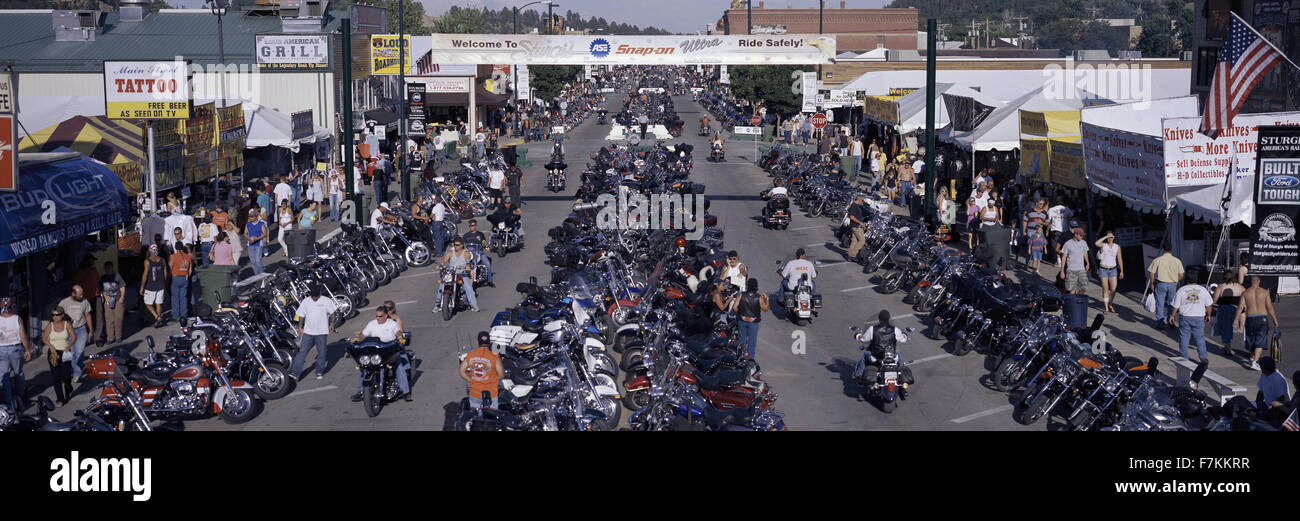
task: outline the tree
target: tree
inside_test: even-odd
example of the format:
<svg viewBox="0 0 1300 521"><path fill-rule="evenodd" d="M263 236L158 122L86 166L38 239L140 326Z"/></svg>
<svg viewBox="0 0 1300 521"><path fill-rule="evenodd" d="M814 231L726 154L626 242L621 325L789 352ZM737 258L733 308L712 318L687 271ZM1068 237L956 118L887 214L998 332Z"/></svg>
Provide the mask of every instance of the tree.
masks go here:
<svg viewBox="0 0 1300 521"><path fill-rule="evenodd" d="M476 9L462 9L453 5L448 11L436 19L429 32L436 33L462 34L483 33L487 27L486 18L486 9L481 11Z"/></svg>
<svg viewBox="0 0 1300 521"><path fill-rule="evenodd" d="M536 90L536 95L540 99L549 101L555 97L563 87L565 83L570 83L576 80L583 70L583 66L569 65L533 65L528 68L532 78L529 86Z"/></svg>
<svg viewBox="0 0 1300 521"><path fill-rule="evenodd" d="M403 11L405 21L404 28L406 34L427 34L431 32L429 28L424 25L424 6L415 0L339 0L337 9L345 9L351 4L381 7L387 11L387 33L395 34L399 33L398 13L399 9L399 1L404 2Z"/></svg>
<svg viewBox="0 0 1300 521"><path fill-rule="evenodd" d="M1142 32L1136 43L1137 50L1141 51L1145 57L1169 57L1175 53L1175 41L1170 29L1170 20L1163 16L1150 16L1143 24Z"/></svg>
<svg viewBox="0 0 1300 521"><path fill-rule="evenodd" d="M763 103L768 107L768 111L779 115L784 118L801 111L801 99L797 99L790 87L792 73L800 68L796 66L781 66L765 65L763 66L734 66L729 68L732 93L739 98L748 100L752 103Z"/></svg>

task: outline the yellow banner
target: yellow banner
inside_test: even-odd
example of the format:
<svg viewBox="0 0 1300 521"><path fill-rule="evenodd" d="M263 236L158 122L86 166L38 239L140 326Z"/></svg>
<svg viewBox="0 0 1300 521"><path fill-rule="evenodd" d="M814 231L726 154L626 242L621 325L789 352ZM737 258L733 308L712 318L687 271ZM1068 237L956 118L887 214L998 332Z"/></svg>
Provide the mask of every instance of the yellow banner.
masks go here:
<svg viewBox="0 0 1300 521"><path fill-rule="evenodd" d="M900 124L899 118L898 106L896 102L901 96L866 96L864 102L864 115L877 120L893 124Z"/></svg>
<svg viewBox="0 0 1300 521"><path fill-rule="evenodd" d="M123 183L129 195L140 193L142 188L143 168L141 163L133 162L123 162L104 165L109 169L114 172Z"/></svg>
<svg viewBox="0 0 1300 521"><path fill-rule="evenodd" d="M1030 138L1022 137L1020 141L1021 155L1021 161L1019 173L1023 176L1040 180L1047 180L1050 158L1047 138Z"/></svg>
<svg viewBox="0 0 1300 521"><path fill-rule="evenodd" d="M389 35L371 35L370 40L370 69L372 75L396 75L400 73L399 62L402 54L398 35L387 34ZM405 60L401 65L409 75L410 72L411 53L410 44L410 35L401 38L406 47Z"/></svg>
<svg viewBox="0 0 1300 521"><path fill-rule="evenodd" d="M1050 139L1051 160L1050 165L1050 182L1060 185L1080 189L1086 188L1086 181L1081 140L1079 136L1055 138Z"/></svg>
<svg viewBox="0 0 1300 521"><path fill-rule="evenodd" d="M1024 135L1045 136L1080 135L1080 114L1079 110L1053 111L1034 111L1020 110L1020 133Z"/></svg>
<svg viewBox="0 0 1300 521"><path fill-rule="evenodd" d="M112 119L143 119L162 120L167 119L182 120L190 118L190 102L140 101L132 101L130 102L106 102L106 114Z"/></svg>
<svg viewBox="0 0 1300 521"><path fill-rule="evenodd" d="M920 88L898 88L894 87L889 89L889 96L899 96L899 97L907 95L917 91Z"/></svg>

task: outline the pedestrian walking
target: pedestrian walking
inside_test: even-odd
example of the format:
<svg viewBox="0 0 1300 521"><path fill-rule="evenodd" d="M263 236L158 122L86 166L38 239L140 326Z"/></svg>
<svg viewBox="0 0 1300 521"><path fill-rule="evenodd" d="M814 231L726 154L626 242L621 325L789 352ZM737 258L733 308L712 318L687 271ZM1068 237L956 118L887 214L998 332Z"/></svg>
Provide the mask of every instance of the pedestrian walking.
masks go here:
<svg viewBox="0 0 1300 521"><path fill-rule="evenodd" d="M767 294L759 292L757 279L751 278L746 280L746 285L743 292L738 293L727 306L730 309L735 309L739 319L737 323L738 328L737 332L740 345L744 346L750 359L754 359L756 354L757 337L762 314L770 310L769 298Z"/></svg>
<svg viewBox="0 0 1300 521"><path fill-rule="evenodd" d="M331 317L337 310L337 306L332 299L321 298L321 289L319 285L313 285L310 289L309 298L303 300L295 312L296 327L294 333L300 336L299 352L291 364L290 376L296 380L300 379L306 355L311 349L316 348L315 373L316 380L322 379L328 362L327 351L327 339L329 334L335 331Z"/></svg>
<svg viewBox="0 0 1300 521"><path fill-rule="evenodd" d="M276 182L273 190L275 197L275 205L278 207L287 202L292 204L293 198L293 189L289 183L283 178L277 175L275 179Z"/></svg>
<svg viewBox="0 0 1300 521"><path fill-rule="evenodd" d="M207 260L210 265L225 266L235 266L233 251L230 241L230 235L223 231L218 234L214 242L214 246L209 252Z"/></svg>
<svg viewBox="0 0 1300 521"><path fill-rule="evenodd" d="M83 378L82 363L82 357L89 335L89 331L93 330L93 318L91 314L92 304L85 297L83 288L79 285L74 285L69 296L60 301L57 306L62 308L75 331L76 337L72 344L71 349L74 376L78 382Z"/></svg>
<svg viewBox="0 0 1300 521"><path fill-rule="evenodd" d="M236 266L240 265L244 249L243 238L239 231L240 227L235 226L234 223L227 223L225 230L229 242L232 265Z"/></svg>
<svg viewBox="0 0 1300 521"><path fill-rule="evenodd" d="M494 209L501 206L502 202L502 192L506 178L505 171L498 165L494 164L489 167L489 192L491 200L490 203Z"/></svg>
<svg viewBox="0 0 1300 521"><path fill-rule="evenodd" d="M154 319L153 324L157 327L162 327L164 320L162 315L161 306L166 294L168 275L167 264L160 255L160 250L157 244L151 244L149 248L149 255L145 261L139 291L142 303Z"/></svg>
<svg viewBox="0 0 1300 521"><path fill-rule="evenodd" d="M1043 227L1040 225L1030 225L1027 237L1028 251L1027 264L1034 270L1036 275L1040 273L1041 262L1048 243L1046 238L1043 233Z"/></svg>
<svg viewBox="0 0 1300 521"><path fill-rule="evenodd" d="M1179 349L1181 357L1190 359L1188 350L1190 342L1195 342L1200 361L1208 361L1204 332L1205 326L1209 321L1213 303L1212 296L1208 290L1192 280L1180 288L1175 295L1173 312L1169 319L1170 325L1176 325L1179 329Z"/></svg>
<svg viewBox="0 0 1300 521"><path fill-rule="evenodd" d="M192 270L193 259L189 253L189 248L182 244L177 244L175 253L171 255L169 260L171 279L170 285L171 289L171 305L174 318L179 322L183 322L188 316L190 275Z"/></svg>
<svg viewBox="0 0 1300 521"><path fill-rule="evenodd" d="M263 273L262 259L264 255L265 240L267 236L267 223L261 220L260 212L254 211L250 211L250 219L245 228L245 233L248 243L248 256L254 275Z"/></svg>
<svg viewBox="0 0 1300 521"><path fill-rule="evenodd" d="M319 219L319 203L315 201L307 202L307 207L299 214L298 221L299 229L314 229L314 223Z"/></svg>
<svg viewBox="0 0 1300 521"><path fill-rule="evenodd" d="M211 215L204 217L203 223L199 225L198 229L200 262L205 266L212 264L208 259L212 247L213 247L216 236L219 232L219 228L214 224Z"/></svg>
<svg viewBox="0 0 1300 521"><path fill-rule="evenodd" d="M470 406L474 408L481 408L485 405L494 409L498 407L499 381L504 378L504 371L499 356L492 351L489 332L481 331L477 334L477 348L468 352L460 365L458 373L468 384L468 398ZM490 403L483 403L483 393L486 393Z"/></svg>
<svg viewBox="0 0 1300 521"><path fill-rule="evenodd" d="M30 343L21 318L15 312L15 305L11 297L0 298L0 402L9 405L13 411L25 410L25 401L26 381L22 365L32 357Z"/></svg>
<svg viewBox="0 0 1300 521"><path fill-rule="evenodd" d="M854 159L854 185L858 185L860 181L859 178L862 167L864 152L864 147L860 137L855 137L852 142L850 154Z"/></svg>
<svg viewBox="0 0 1300 521"><path fill-rule="evenodd" d="M1260 370L1259 362L1263 350L1268 346L1269 338L1269 319L1271 319L1273 329L1277 329L1280 325L1273 307L1269 291L1262 287L1260 276L1250 276L1250 286L1242 295L1235 319L1236 330L1244 332L1243 339L1246 350L1252 353L1249 368L1255 370Z"/></svg>
<svg viewBox="0 0 1300 521"><path fill-rule="evenodd" d="M100 306L103 311L100 316L100 321L103 325L106 342L111 345L121 342L122 336L122 325L125 309L126 283L121 274L117 273L113 262L105 262L103 268L103 274L100 278L99 283Z"/></svg>
<svg viewBox="0 0 1300 521"><path fill-rule="evenodd" d="M1082 294L1086 293L1087 274L1091 267L1088 247L1083 239L1083 230L1075 229L1073 238L1065 243L1061 250L1063 256L1059 277L1064 279L1066 291L1075 294Z"/></svg>
<svg viewBox="0 0 1300 521"><path fill-rule="evenodd" d="M1123 279L1123 272L1124 268L1121 248L1115 243L1115 234L1109 230L1103 237L1096 242L1098 261L1098 274L1102 287L1103 313L1115 313L1111 304L1116 293L1118 281Z"/></svg>
<svg viewBox="0 0 1300 521"><path fill-rule="evenodd" d="M1214 291L1213 301L1215 306L1213 322L1214 326L1212 333L1218 336L1222 342L1223 355L1227 358L1232 359L1232 350L1231 346L1234 335L1233 327L1242 296L1247 289L1238 282L1236 272L1230 270L1223 273L1221 282Z"/></svg>
<svg viewBox="0 0 1300 521"><path fill-rule="evenodd" d="M1051 245L1055 254L1054 261L1058 265L1061 263L1060 256L1061 247L1068 238L1066 224L1068 219L1074 216L1074 212L1064 205L1064 203L1058 199L1057 204L1048 209L1047 215L1051 225L1051 234L1050 239Z"/></svg>
<svg viewBox="0 0 1300 521"><path fill-rule="evenodd" d="M330 203L330 217L333 222L339 222L341 205L344 191L344 179L339 169L343 168L343 164L339 163L337 168L330 171L329 178L327 183Z"/></svg>
<svg viewBox="0 0 1300 521"><path fill-rule="evenodd" d="M1163 330L1178 290L1178 284L1184 277L1184 267L1181 261L1172 255L1172 246L1166 241L1162 246L1163 254L1152 261L1147 270L1148 274L1148 280L1147 289L1154 293L1156 308L1156 328Z"/></svg>
<svg viewBox="0 0 1300 521"><path fill-rule="evenodd" d="M293 230L293 224L295 220L295 215L287 201L282 201L277 213L277 241L282 248L282 252L287 259L289 257L287 246L284 240L284 232Z"/></svg>
<svg viewBox="0 0 1300 521"><path fill-rule="evenodd" d="M66 314L61 307L57 307L52 310L50 320L42 331L42 344L47 347L47 359L53 379L53 386L55 391L58 406L66 405L73 393L72 378L72 369L74 356L71 351L71 346L77 341L77 333L70 323L66 318Z"/></svg>
<svg viewBox="0 0 1300 521"><path fill-rule="evenodd" d="M521 188L526 188L526 181L524 178L522 170L517 166L510 166L506 173L506 179L510 198L517 206L522 206L521 193Z"/></svg>

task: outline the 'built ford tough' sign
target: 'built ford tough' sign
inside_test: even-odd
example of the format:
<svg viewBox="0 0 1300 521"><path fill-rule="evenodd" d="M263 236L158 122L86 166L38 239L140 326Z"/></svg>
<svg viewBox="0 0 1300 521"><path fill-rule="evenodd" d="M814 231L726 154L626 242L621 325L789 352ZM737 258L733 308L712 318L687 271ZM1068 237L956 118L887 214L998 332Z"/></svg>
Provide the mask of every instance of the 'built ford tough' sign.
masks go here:
<svg viewBox="0 0 1300 521"><path fill-rule="evenodd" d="M1250 275L1273 276L1300 276L1300 242L1297 238L1296 224L1300 219L1300 126L1259 126L1256 149L1257 161L1255 222L1252 231L1249 271Z"/></svg>

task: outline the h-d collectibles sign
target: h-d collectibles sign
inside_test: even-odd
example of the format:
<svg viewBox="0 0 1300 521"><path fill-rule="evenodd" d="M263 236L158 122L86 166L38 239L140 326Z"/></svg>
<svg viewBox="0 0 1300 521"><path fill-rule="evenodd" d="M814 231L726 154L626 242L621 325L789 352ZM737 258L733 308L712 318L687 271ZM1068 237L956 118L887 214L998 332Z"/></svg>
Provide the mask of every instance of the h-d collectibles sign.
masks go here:
<svg viewBox="0 0 1300 521"><path fill-rule="evenodd" d="M828 35L742 35L708 36L672 35L665 36L579 35L512 35L438 34L433 36L412 38L431 38L432 53L445 63L475 64L488 63L585 65L590 64L678 65L693 64L829 64L836 51L835 37Z"/></svg>
<svg viewBox="0 0 1300 521"><path fill-rule="evenodd" d="M1252 228L1249 274L1264 276L1300 276L1300 241L1297 241L1296 225L1300 220L1300 127L1288 126L1259 126L1258 130L1255 222Z"/></svg>

